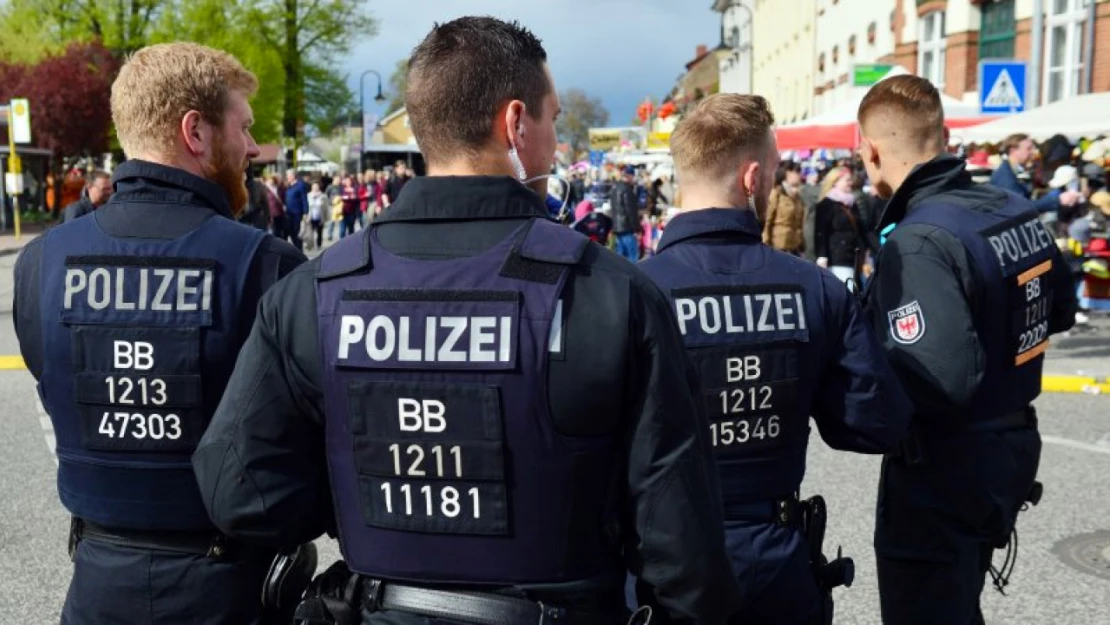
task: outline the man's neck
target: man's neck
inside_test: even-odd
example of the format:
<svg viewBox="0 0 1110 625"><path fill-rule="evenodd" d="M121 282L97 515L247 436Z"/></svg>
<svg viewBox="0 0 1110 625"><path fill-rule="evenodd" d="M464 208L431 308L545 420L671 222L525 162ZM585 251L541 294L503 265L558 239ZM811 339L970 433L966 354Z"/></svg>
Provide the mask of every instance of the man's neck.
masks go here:
<svg viewBox="0 0 1110 625"><path fill-rule="evenodd" d="M205 177L203 172L197 162L176 157L158 154L148 153L132 155L135 160L141 160L169 167L183 170L198 177Z"/></svg>
<svg viewBox="0 0 1110 625"><path fill-rule="evenodd" d="M516 177L503 158L497 158L486 153L473 158L461 158L445 163L432 162L428 164L427 177L462 176L505 176ZM396 176L400 179L404 176Z"/></svg>
<svg viewBox="0 0 1110 625"><path fill-rule="evenodd" d="M733 208L739 210L748 210L746 202L742 197L738 203L736 198L728 198L727 196L717 193L700 193L696 191L687 190L683 192L682 205L681 207L683 212L689 212L717 208Z"/></svg>

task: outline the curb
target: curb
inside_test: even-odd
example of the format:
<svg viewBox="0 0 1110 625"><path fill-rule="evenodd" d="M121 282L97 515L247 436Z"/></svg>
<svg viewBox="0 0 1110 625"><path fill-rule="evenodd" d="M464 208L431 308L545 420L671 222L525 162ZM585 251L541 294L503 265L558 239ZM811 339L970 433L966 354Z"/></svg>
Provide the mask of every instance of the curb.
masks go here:
<svg viewBox="0 0 1110 625"><path fill-rule="evenodd" d="M1042 378L1042 392L1049 393L1079 393L1095 395L1110 394L1110 380L1104 377L1098 377L1074 375L1066 375L1044 374Z"/></svg>

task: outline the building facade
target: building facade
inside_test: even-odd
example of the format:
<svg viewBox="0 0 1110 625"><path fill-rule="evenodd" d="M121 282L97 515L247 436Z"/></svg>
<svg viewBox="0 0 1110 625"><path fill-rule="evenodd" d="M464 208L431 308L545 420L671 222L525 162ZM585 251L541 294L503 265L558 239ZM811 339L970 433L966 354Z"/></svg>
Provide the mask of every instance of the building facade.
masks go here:
<svg viewBox="0 0 1110 625"><path fill-rule="evenodd" d="M932 81L948 95L970 102L976 102L979 96L978 69L980 60L994 58L1014 58L1030 62L1028 88L1029 105L1045 104L1082 93L1110 91L1110 0L895 0L892 22L895 44L891 60Z"/></svg>
<svg viewBox="0 0 1110 625"><path fill-rule="evenodd" d="M814 0L754 0L752 4L753 14L753 92L768 98L778 124L794 123L811 117L814 111L813 88L816 61L815 46L815 25L816 13Z"/></svg>
<svg viewBox="0 0 1110 625"><path fill-rule="evenodd" d="M725 51L719 61L720 91L724 93L739 93L746 94L752 92L752 73L753 53L752 38L753 32L752 25L753 15L752 0L716 0L712 9L721 14L721 46Z"/></svg>
<svg viewBox="0 0 1110 625"><path fill-rule="evenodd" d="M813 86L814 112L818 114L834 109L838 105L851 101L868 88L866 79L857 86L854 73L855 67L888 63L894 52L894 34L890 24L895 0L816 0L815 38L816 46L816 71ZM869 72L874 75L880 72Z"/></svg>

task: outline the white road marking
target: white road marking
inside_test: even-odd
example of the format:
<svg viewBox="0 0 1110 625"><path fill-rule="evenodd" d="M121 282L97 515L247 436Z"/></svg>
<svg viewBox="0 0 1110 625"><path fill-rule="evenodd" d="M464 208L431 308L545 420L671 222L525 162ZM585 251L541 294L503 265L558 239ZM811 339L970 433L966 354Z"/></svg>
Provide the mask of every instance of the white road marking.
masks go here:
<svg viewBox="0 0 1110 625"><path fill-rule="evenodd" d="M1060 437L1048 435L1041 436L1043 442L1097 453L1110 454L1110 445L1100 442L1096 444L1082 442Z"/></svg>
<svg viewBox="0 0 1110 625"><path fill-rule="evenodd" d="M51 421L40 400L36 399L35 403L37 412L39 413L39 423L44 435L47 446L56 465L58 464L56 452L56 440Z"/></svg>

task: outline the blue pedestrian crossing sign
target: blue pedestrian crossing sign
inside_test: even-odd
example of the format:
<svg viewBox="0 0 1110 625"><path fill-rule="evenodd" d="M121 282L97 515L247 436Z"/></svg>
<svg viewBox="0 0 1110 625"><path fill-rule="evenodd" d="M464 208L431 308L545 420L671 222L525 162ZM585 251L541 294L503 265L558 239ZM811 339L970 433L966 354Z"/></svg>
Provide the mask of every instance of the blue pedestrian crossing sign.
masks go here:
<svg viewBox="0 0 1110 625"><path fill-rule="evenodd" d="M1025 111L1027 102L1027 62L1019 60L1000 59L982 60L979 65L979 91L980 113L985 114L1011 114Z"/></svg>

